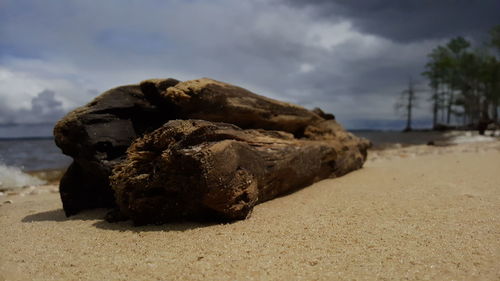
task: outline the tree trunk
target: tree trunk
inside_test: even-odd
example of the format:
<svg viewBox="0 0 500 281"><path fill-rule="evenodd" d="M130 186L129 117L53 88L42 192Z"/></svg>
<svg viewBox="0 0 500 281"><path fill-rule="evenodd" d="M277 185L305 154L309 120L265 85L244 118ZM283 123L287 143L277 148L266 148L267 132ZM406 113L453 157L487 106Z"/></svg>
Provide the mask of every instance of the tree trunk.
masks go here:
<svg viewBox="0 0 500 281"><path fill-rule="evenodd" d="M448 99L447 109L446 120L446 124L450 125L452 109L454 96L454 91L452 87L451 87L449 92Z"/></svg>
<svg viewBox="0 0 500 281"><path fill-rule="evenodd" d="M441 118L441 123L445 123L445 118L446 110L445 112L446 107L445 106L446 98L447 94L446 85L444 85L441 94L441 103L442 101L441 113L440 120Z"/></svg>
<svg viewBox="0 0 500 281"><path fill-rule="evenodd" d="M406 106L406 110L407 116L406 121L406 127L403 132L407 132L412 131L412 110L414 105L415 95L413 87L413 82L410 76L409 82L408 89L403 92L403 94L406 93L408 94L408 98Z"/></svg>
<svg viewBox="0 0 500 281"><path fill-rule="evenodd" d="M162 127L138 140L129 149L127 159L115 168L111 181L119 208L124 217L132 219L136 225L153 223L158 224L182 219L209 220L230 220L246 218L256 204L263 202L326 178L340 176L353 170L361 168L366 157L367 142L352 136L342 141L333 137L324 141L298 140L288 133L276 131L254 130L244 130L230 124L209 122L200 120L176 120L169 122Z"/></svg>
<svg viewBox="0 0 500 281"><path fill-rule="evenodd" d="M433 129L437 128L438 108L439 110L438 97L438 89L436 88L433 89L433 94L432 98L433 102Z"/></svg>
<svg viewBox="0 0 500 281"><path fill-rule="evenodd" d="M498 118L499 117L498 112L498 99L495 99L492 104L492 118L495 122L499 123L500 121Z"/></svg>

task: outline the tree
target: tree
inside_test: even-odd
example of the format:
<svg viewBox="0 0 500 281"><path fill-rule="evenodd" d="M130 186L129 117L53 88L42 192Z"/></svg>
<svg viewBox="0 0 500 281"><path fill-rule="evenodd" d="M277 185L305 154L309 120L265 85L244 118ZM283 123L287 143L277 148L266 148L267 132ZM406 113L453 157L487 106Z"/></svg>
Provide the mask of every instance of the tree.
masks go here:
<svg viewBox="0 0 500 281"><path fill-rule="evenodd" d="M499 115L498 110L499 112L500 98L500 61L496 59L496 63L492 63L492 71L491 76L492 82L492 92L493 104L492 113L494 120L498 123L500 123ZM500 56L500 25L497 25L490 30L490 40L489 45L494 48L498 56Z"/></svg>
<svg viewBox="0 0 500 281"><path fill-rule="evenodd" d="M459 86L461 82L461 62L466 54L466 50L472 45L467 40L460 36L458 36L450 40L446 46L449 51L449 63L448 76L449 89L447 101L447 105L446 124L450 124L451 119L451 115L453 112L453 106L455 102L455 91L459 89Z"/></svg>
<svg viewBox="0 0 500 281"><path fill-rule="evenodd" d="M410 76L409 81L408 88L401 93L400 99L395 105L396 110L401 111L399 110L404 110L404 114L406 118L406 126L404 130L406 132L412 131L412 113L413 109L416 105L416 98L414 86L414 82Z"/></svg>
<svg viewBox="0 0 500 281"><path fill-rule="evenodd" d="M438 122L438 116L440 112L444 109L444 105L448 91L447 92L446 84L449 79L448 76L448 70L451 66L451 62L449 52L446 48L442 46L437 46L428 56L430 60L426 65L427 70L421 74L425 76L429 79L429 85L432 89L432 93L431 100L433 104L432 106L433 118L433 128L436 129ZM443 118L441 118L441 121L444 121ZM444 117L443 113L441 117Z"/></svg>
<svg viewBox="0 0 500 281"><path fill-rule="evenodd" d="M436 128L440 114L440 122L450 125L453 116L461 118L463 125L470 124L477 126L481 123L490 122L492 116L498 120L499 88L499 80L498 60L485 49L478 49L470 50L471 43L462 37L458 36L450 40L446 45L437 47L428 55L429 59L425 70L422 74L429 79L429 85L432 90L431 99L433 103L432 109L433 115L433 127ZM490 46L497 46L500 51L500 26L491 32L492 36Z"/></svg>
<svg viewBox="0 0 500 281"><path fill-rule="evenodd" d="M500 25L497 25L490 30L490 40L489 45L494 48L497 49L498 52L500 52Z"/></svg>

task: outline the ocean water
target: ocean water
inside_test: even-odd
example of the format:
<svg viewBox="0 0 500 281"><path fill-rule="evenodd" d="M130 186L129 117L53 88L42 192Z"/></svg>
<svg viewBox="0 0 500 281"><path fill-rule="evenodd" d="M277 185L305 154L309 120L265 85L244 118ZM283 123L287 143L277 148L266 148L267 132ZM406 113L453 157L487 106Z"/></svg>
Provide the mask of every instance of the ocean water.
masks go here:
<svg viewBox="0 0 500 281"><path fill-rule="evenodd" d="M71 158L62 154L59 148L55 144L53 138L26 138L22 139L0 139L0 165L15 167L23 171L34 171L54 169L65 169L71 163Z"/></svg>
<svg viewBox="0 0 500 281"><path fill-rule="evenodd" d="M351 130L351 132L357 136L366 138L370 140L375 147L382 147L394 144L409 145L421 145L426 144L430 141L440 141L449 138L447 134L442 132L428 131L415 131L411 132L391 131L385 131Z"/></svg>
<svg viewBox="0 0 500 281"><path fill-rule="evenodd" d="M374 148L381 148L390 147L395 144L399 144L403 146L410 145L424 145L430 142L438 142L450 144L455 144L475 142L484 142L500 140L500 131L487 131L484 136L479 135L478 131L447 131L443 132L433 131L414 131L410 132L390 131L350 131L360 137L368 138L372 143Z"/></svg>
<svg viewBox="0 0 500 281"><path fill-rule="evenodd" d="M43 184L46 182L25 172L32 171L66 169L71 162L71 158L64 156L55 144L53 138L18 138L16 139L0 139L0 189L6 189L19 188L27 186L34 186Z"/></svg>

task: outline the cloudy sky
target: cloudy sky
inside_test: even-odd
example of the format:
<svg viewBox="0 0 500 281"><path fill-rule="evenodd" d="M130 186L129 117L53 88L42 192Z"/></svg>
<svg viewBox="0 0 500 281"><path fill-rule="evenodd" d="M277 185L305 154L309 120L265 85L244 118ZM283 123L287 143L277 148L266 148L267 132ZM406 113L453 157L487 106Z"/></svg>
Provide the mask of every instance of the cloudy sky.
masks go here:
<svg viewBox="0 0 500 281"><path fill-rule="evenodd" d="M247 1L225 0L191 0L153 1L137 0L77 1L0 0L0 123L19 123L52 122L66 111L89 101L100 92L118 85L136 83L147 78L173 77L182 80L209 77L242 86L261 94L312 108L318 106L334 114L347 128L383 127L398 118L393 109L394 100L406 86L409 75L413 76L425 91L425 81L420 76L429 50L455 36L462 35L479 43L493 25L500 23L500 0L366 0L362 1L334 0L251 0ZM417 112L417 119L430 119L426 92L422 92L421 108Z"/></svg>

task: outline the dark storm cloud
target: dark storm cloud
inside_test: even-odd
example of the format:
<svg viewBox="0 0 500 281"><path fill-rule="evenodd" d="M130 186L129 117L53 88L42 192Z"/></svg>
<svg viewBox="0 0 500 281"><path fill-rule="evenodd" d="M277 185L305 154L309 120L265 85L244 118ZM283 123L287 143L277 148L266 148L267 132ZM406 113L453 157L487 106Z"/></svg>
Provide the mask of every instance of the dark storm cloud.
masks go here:
<svg viewBox="0 0 500 281"><path fill-rule="evenodd" d="M491 27L500 23L500 1L496 0L362 0L282 0L288 3L301 7L310 7L320 16L327 19L332 18L336 20L340 16L353 22L354 26L364 32L381 36L394 40L403 41L410 41L441 38L459 35L473 37L483 36Z"/></svg>

